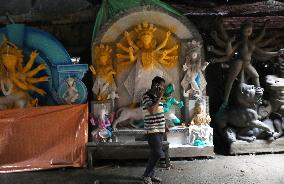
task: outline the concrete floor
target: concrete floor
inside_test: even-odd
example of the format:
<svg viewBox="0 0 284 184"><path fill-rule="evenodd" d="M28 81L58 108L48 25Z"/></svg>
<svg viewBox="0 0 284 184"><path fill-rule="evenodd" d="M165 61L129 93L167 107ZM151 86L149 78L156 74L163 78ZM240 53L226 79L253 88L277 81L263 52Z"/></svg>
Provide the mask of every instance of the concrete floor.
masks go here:
<svg viewBox="0 0 284 184"><path fill-rule="evenodd" d="M217 156L213 159L209 159L186 161L172 161L173 168L168 170L159 168L157 170L157 175L164 179L163 184L221 184L225 183L236 184L284 184L284 154L271 154L267 155L260 155L230 156ZM105 163L104 166L100 166L93 170L73 168L60 169L44 171L3 174L0 175L0 184L93 184L96 179L100 180L102 184L137 184L142 183L140 177L144 170L145 162L120 162L119 164Z"/></svg>

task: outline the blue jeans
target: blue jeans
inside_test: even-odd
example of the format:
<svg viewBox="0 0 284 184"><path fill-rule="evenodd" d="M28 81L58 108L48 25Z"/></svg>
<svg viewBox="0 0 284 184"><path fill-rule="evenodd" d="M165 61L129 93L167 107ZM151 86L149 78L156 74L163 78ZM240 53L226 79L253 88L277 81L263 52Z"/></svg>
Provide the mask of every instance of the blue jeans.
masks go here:
<svg viewBox="0 0 284 184"><path fill-rule="evenodd" d="M146 169L143 176L148 177L153 177L154 175L154 169L156 165L160 158L164 156L164 153L162 148L163 144L163 142L165 135L164 133L154 133L152 134L146 134L147 138L150 149L150 154L146 168Z"/></svg>

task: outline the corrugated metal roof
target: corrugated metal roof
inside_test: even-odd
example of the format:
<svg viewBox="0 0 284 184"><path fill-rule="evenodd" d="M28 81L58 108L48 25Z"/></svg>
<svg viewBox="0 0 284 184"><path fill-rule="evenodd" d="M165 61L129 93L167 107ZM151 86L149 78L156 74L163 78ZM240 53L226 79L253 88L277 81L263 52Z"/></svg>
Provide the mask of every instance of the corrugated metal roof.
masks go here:
<svg viewBox="0 0 284 184"><path fill-rule="evenodd" d="M17 15L30 13L35 14L45 14L56 15L60 15L68 13L73 13L79 11L80 11L89 7L93 5L89 1L85 0L0 0L0 15L5 15L7 11L8 13L12 15Z"/></svg>
<svg viewBox="0 0 284 184"><path fill-rule="evenodd" d="M181 4L173 2L172 5L177 9L183 13L185 15L199 16L210 15L216 15L229 16L240 15L238 16L244 15L263 14L267 14L272 15L270 14L280 13L284 14L284 3L277 1L271 0L267 0L269 1L264 1L252 3L247 3L236 5L223 5L214 7L206 8L196 7L192 5L194 4L189 4L185 3Z"/></svg>
<svg viewBox="0 0 284 184"><path fill-rule="evenodd" d="M66 22L71 21L75 22L86 21L93 21L95 17L97 9L97 5L101 0L0 0L0 23L7 23L6 13L8 12L12 19L13 19L17 22L25 22L48 21ZM231 17L230 19L226 19L225 23L233 28L238 27L240 22L248 17L254 17L254 22L258 22L258 17L270 20L269 26L277 28L278 27L284 27L283 23L284 11L284 3L272 0L241 4L232 4L233 0L229 0L229 4L224 4L225 0L221 5L216 5L215 1L206 1L208 2L197 0L169 0L165 1L187 16L216 16ZM238 0L239 3L245 1L241 0ZM259 20L260 23L264 21Z"/></svg>

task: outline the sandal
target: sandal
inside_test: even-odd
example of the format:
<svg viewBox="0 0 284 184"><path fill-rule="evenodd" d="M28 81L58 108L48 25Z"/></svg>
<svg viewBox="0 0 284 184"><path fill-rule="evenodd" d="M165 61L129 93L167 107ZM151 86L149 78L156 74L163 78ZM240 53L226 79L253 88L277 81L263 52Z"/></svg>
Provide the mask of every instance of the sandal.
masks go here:
<svg viewBox="0 0 284 184"><path fill-rule="evenodd" d="M162 179L158 177L154 177L156 176L152 177L151 176L151 180L154 182L156 182L161 183L162 181Z"/></svg>
<svg viewBox="0 0 284 184"><path fill-rule="evenodd" d="M152 180L151 177L143 177L144 184L152 184Z"/></svg>

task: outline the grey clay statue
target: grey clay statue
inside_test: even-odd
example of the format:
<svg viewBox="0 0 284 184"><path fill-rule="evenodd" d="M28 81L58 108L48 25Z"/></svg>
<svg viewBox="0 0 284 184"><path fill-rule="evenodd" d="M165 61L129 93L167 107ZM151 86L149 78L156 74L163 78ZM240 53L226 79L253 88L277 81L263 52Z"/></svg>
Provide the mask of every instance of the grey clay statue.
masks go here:
<svg viewBox="0 0 284 184"><path fill-rule="evenodd" d="M226 106L228 102L232 86L237 76L241 73L241 82L244 82L244 74L248 75L253 80L253 84L257 87L260 87L259 78L258 72L255 69L251 63L252 57L253 57L259 60L270 59L271 57L278 56L284 53L282 49L277 52L270 52L263 49L264 46L266 46L268 41L261 41L265 34L265 26L257 37L251 39L252 33L252 22L244 22L241 26L241 35L240 39L234 43L236 37L229 37L223 26L222 22L219 22L219 38L216 32L212 32L211 36L219 47L224 49L224 51L220 51L212 46L208 46L208 50L212 52L221 57L212 59L213 63L230 61L230 68L228 74L227 81L225 87L224 97L224 101L223 105ZM232 57L236 55L235 59Z"/></svg>
<svg viewBox="0 0 284 184"><path fill-rule="evenodd" d="M241 140L252 141L257 137L260 132L264 132L269 139L273 135L274 131L266 124L259 120L259 116L257 112L258 104L262 94L257 87L256 89L253 85L249 85L242 83L239 86L237 96L238 103L235 107L228 110L222 114L222 116L217 117L217 124L219 132L226 138L227 138L230 143L236 141L236 138ZM253 137L247 139L243 137Z"/></svg>

